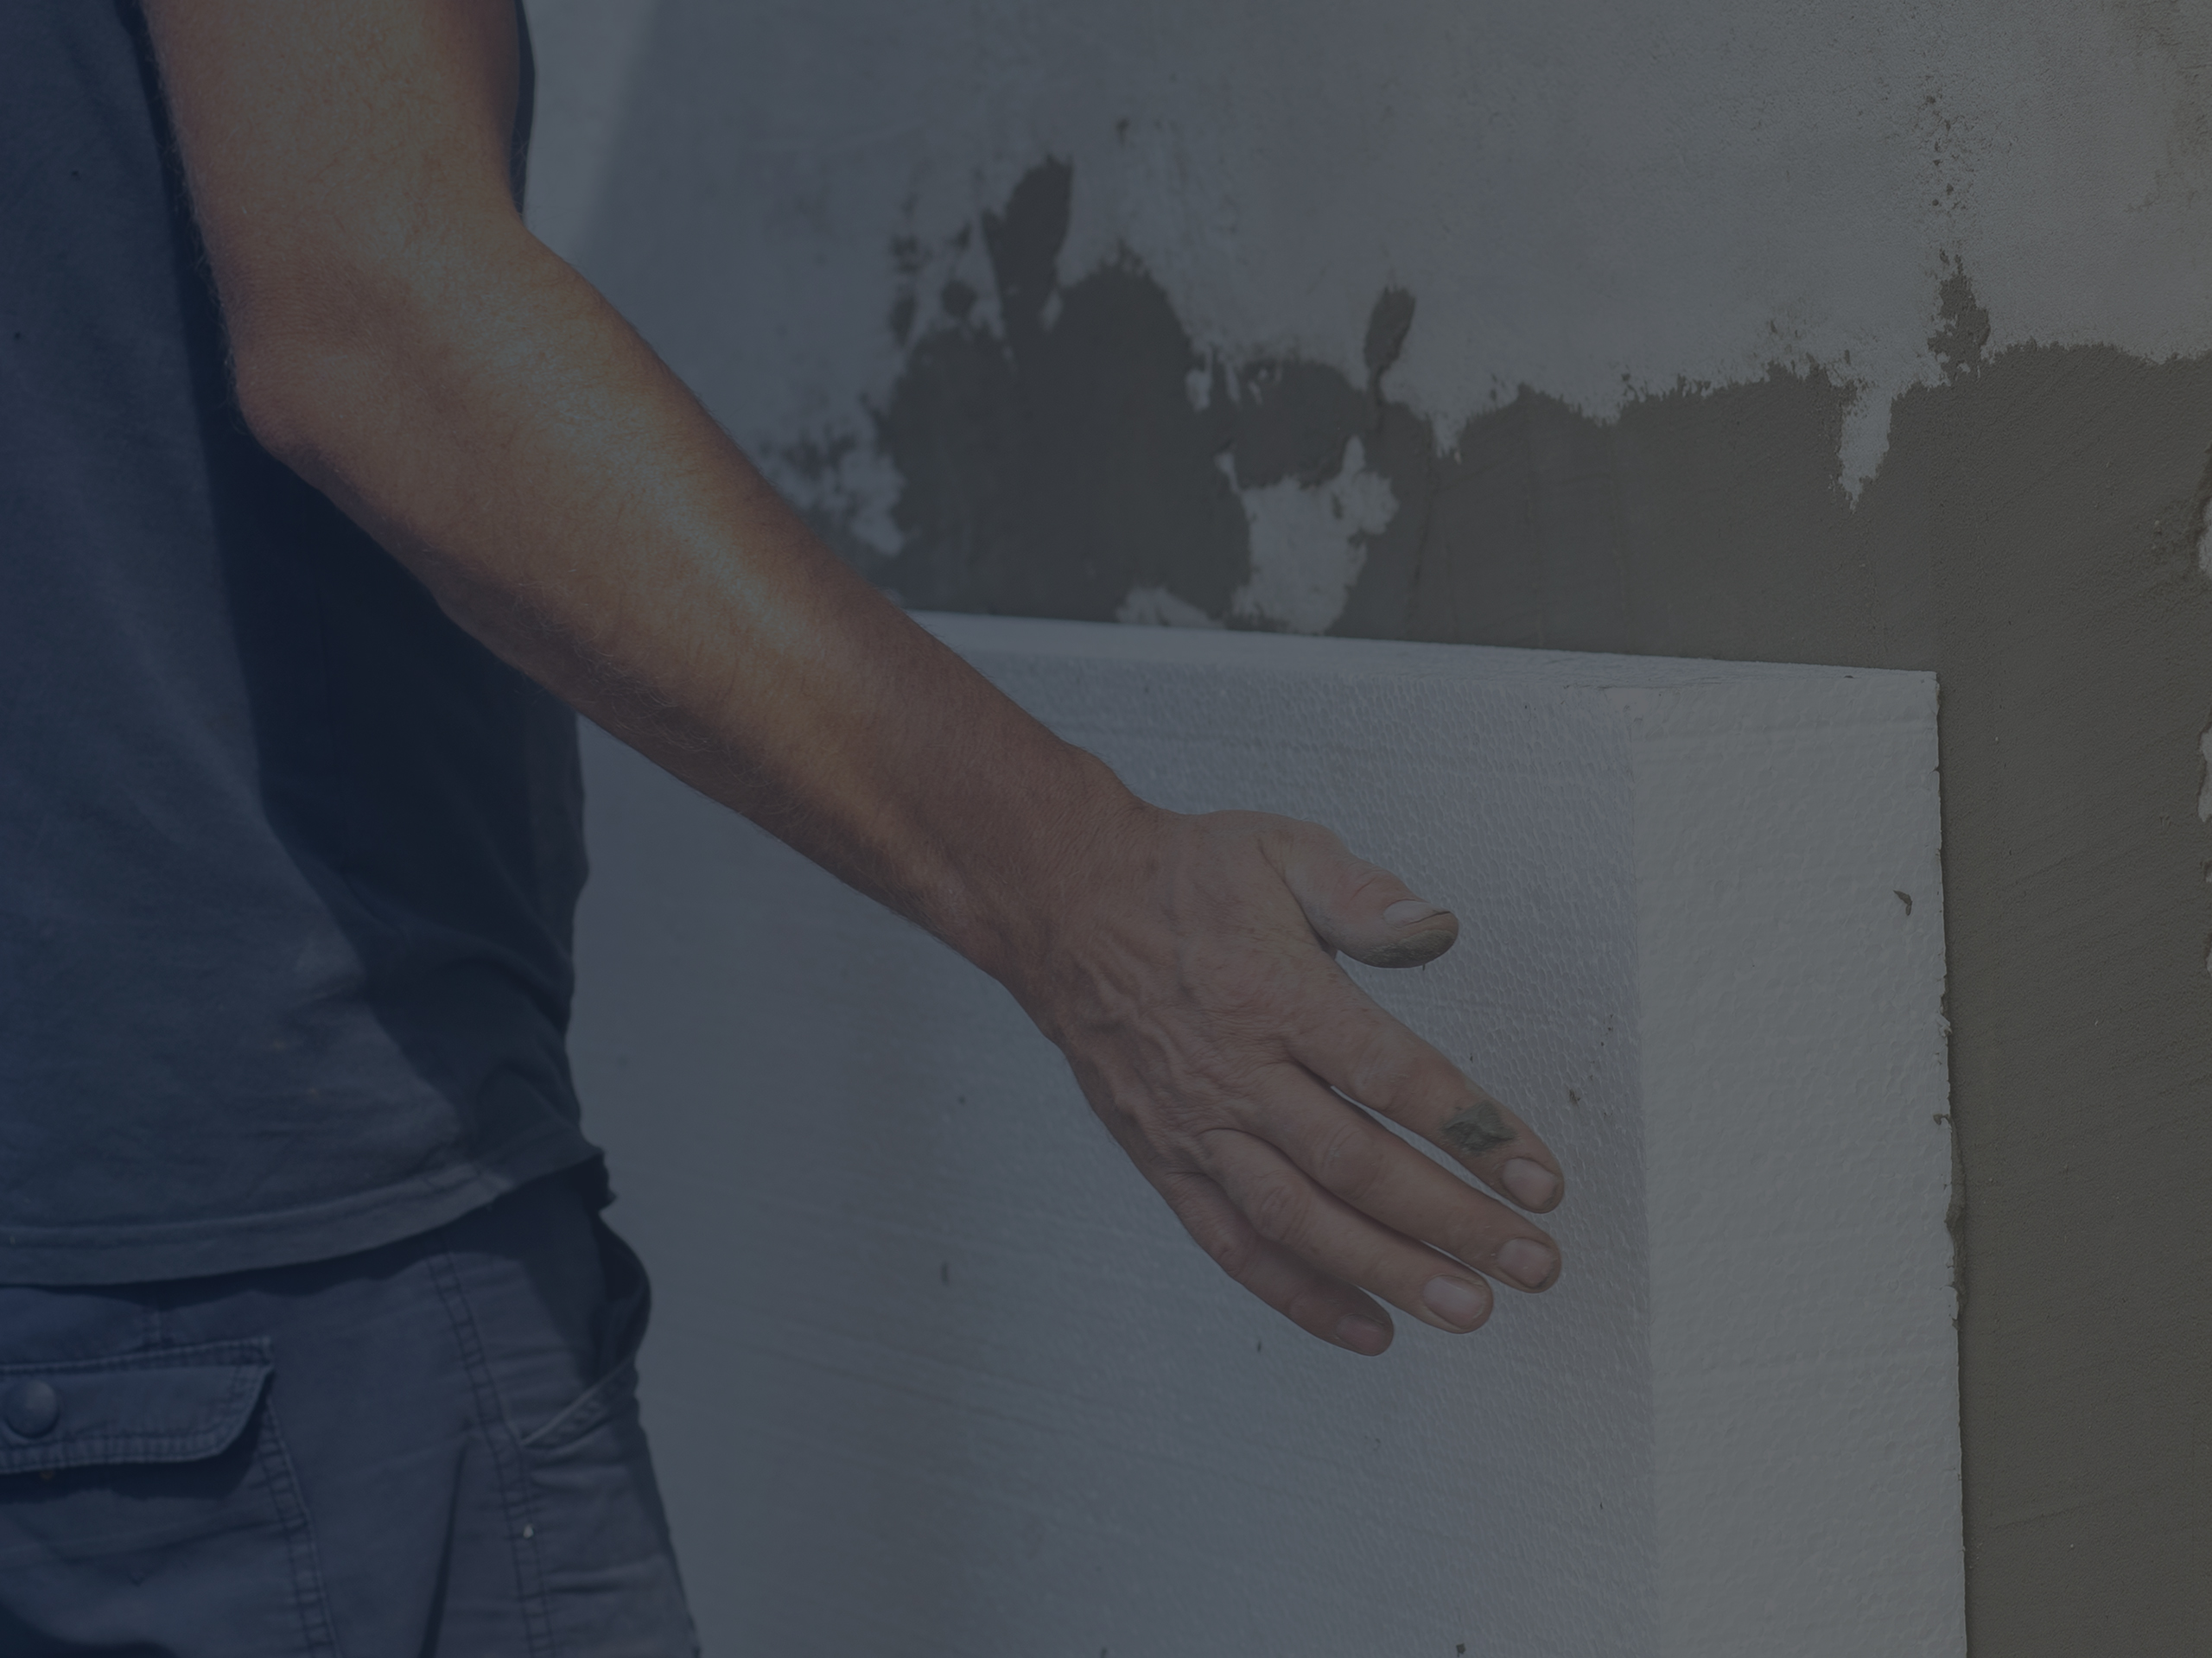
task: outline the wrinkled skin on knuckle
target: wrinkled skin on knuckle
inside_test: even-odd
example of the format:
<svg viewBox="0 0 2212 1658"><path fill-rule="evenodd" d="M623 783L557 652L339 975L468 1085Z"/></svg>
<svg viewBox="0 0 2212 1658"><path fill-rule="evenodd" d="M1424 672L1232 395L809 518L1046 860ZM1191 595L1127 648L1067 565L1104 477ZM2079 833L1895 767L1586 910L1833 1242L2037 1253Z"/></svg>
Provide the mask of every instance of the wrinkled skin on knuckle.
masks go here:
<svg viewBox="0 0 2212 1658"><path fill-rule="evenodd" d="M1298 1291L1279 1309L1285 1317L1301 1328L1325 1339L1332 1339L1336 1324L1346 1312L1367 1312L1364 1307L1345 1307L1342 1293L1318 1286Z"/></svg>
<svg viewBox="0 0 2212 1658"><path fill-rule="evenodd" d="M1306 820L1276 814L1240 811L1210 814L1210 821L1217 823L1224 832L1251 837L1276 867L1294 858L1318 855L1344 856L1345 849L1339 837L1325 826Z"/></svg>
<svg viewBox="0 0 2212 1658"><path fill-rule="evenodd" d="M1340 1087L1362 1103L1402 1121L1419 1115L1424 1109L1462 1097L1467 1087L1456 1068L1378 1009L1362 1007L1347 1021L1340 1045L1344 1053Z"/></svg>
<svg viewBox="0 0 2212 1658"><path fill-rule="evenodd" d="M1274 1058L1281 1052L1285 1029L1306 999L1310 980L1306 964L1249 941L1194 947L1185 964L1185 978L1193 1007L1209 1021L1217 1039L1242 1046L1257 1045Z"/></svg>
<svg viewBox="0 0 2212 1658"><path fill-rule="evenodd" d="M1243 1202L1245 1217L1255 1231L1268 1241L1295 1250L1309 1212L1311 1200L1301 1182L1287 1172L1268 1174L1253 1182Z"/></svg>
<svg viewBox="0 0 2212 1658"><path fill-rule="evenodd" d="M1347 1113L1324 1132L1313 1147L1306 1171L1323 1187L1361 1208L1384 1173L1388 1149L1365 1125Z"/></svg>
<svg viewBox="0 0 2212 1658"><path fill-rule="evenodd" d="M1248 1234L1234 1233L1224 1228L1214 1229L1200 1242L1206 1254L1228 1277L1241 1284L1252 1276L1259 1263L1258 1240Z"/></svg>
<svg viewBox="0 0 2212 1658"><path fill-rule="evenodd" d="M1160 1192L1191 1237L1225 1274L1239 1283L1245 1282L1259 1266L1260 1245L1249 1230L1236 1225L1221 1206L1220 1194L1205 1177L1185 1172L1166 1172L1154 1180Z"/></svg>

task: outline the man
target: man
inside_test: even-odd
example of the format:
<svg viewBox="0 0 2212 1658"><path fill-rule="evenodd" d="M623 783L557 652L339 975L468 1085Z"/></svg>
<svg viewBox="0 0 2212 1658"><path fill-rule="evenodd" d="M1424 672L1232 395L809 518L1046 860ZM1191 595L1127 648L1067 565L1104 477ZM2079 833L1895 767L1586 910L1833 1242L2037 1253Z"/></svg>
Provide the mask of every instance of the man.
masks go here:
<svg viewBox="0 0 2212 1658"><path fill-rule="evenodd" d="M1483 1323L1492 1279L1539 1291L1559 1270L1542 1229L1403 1144L1349 1099L1436 1143L1522 1210L1548 1210L1564 1189L1556 1162L1527 1128L1356 991L1332 956L1412 965L1449 946L1457 924L1313 826L1257 816L1164 814L1028 719L825 551L618 314L524 229L517 209L528 62L512 0L155 0L145 8L59 0L4 13L9 435L0 467L9 596L0 630L0 1652L650 1652L683 1650L688 1628L628 1386L645 1299L635 1261L596 1217L605 1193L563 1058L569 913L581 876L572 708L930 931L1001 981L1063 1050L1103 1120L1194 1237L1238 1282L1319 1339L1370 1356L1392 1339L1384 1302L1445 1331Z"/></svg>

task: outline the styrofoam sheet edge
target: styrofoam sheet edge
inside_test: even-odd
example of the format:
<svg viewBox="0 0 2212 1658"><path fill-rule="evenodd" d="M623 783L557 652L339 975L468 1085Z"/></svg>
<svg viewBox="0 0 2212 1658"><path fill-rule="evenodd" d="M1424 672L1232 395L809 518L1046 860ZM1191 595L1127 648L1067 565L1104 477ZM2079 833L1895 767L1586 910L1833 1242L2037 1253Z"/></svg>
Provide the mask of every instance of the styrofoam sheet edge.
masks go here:
<svg viewBox="0 0 2212 1658"><path fill-rule="evenodd" d="M1949 1658L1965 1652L1952 1245L1943 1223L1950 1178L1934 677L1897 673L1851 684L1704 683L1620 695L1638 753L1639 988L1651 1261L1662 1649L1673 1658L1838 1658L1873 1651Z"/></svg>

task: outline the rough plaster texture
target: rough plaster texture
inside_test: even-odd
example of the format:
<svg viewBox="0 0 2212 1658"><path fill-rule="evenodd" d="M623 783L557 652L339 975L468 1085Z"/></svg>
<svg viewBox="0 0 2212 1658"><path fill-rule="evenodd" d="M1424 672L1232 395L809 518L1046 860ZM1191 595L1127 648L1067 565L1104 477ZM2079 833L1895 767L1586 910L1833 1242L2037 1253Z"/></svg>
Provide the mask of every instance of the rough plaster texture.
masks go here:
<svg viewBox="0 0 2212 1658"><path fill-rule="evenodd" d="M1676 384L1756 378L1773 361L1815 365L1866 392L1853 406L1848 473L1873 471L1891 397L1942 374L1928 339L1945 255L1987 273L1993 344L2107 342L2152 358L2212 346L2202 298L2212 266L2195 203L2212 157L2202 97L2212 67L2212 17L2179 0L1969 0L1939 7L1892 0L1852 8L1579 0L1544 7L1388 0L1350 9L1306 0L1135 1L1112 14L986 0L912 8L867 0L791 0L735 9L692 0L538 1L533 8L579 106L590 158L545 175L534 202L556 242L650 304L652 327L766 445L842 411L823 397L889 385L899 355L878 322L913 285L926 316L948 276L994 297L978 248L951 242L1041 156L1069 157L1090 183L1071 229L1071 268L1085 273L1128 256L1154 275L1203 348L1237 356L1274 344L1357 379L1364 307L1389 284L1415 287L1424 339L1402 377L1414 407L1447 428L1526 383L1599 415ZM805 314L838 327L759 327L756 315L788 316L798 268L816 291ZM905 272L881 257L892 235L907 238Z"/></svg>
<svg viewBox="0 0 2212 1658"><path fill-rule="evenodd" d="M1514 1299L1471 1339L1404 1326L1389 1357L1367 1363L1313 1344L1219 1276L1091 1119L1058 1055L983 975L604 738L589 753L595 875L580 931L579 1076L660 1291L645 1398L709 1652L1397 1655L1958 1655L1963 1645L1934 696L1931 677L944 617L932 624L1012 695L1163 804L1195 810L1232 803L1319 818L1460 911L1467 933L1446 960L1413 974L1355 969L1369 988L1540 1122L1570 1169L1574 1198L1555 1218L1571 1268L1549 1296Z"/></svg>
<svg viewBox="0 0 2212 1658"><path fill-rule="evenodd" d="M1870 0L1859 5L1280 3L1082 8L826 0L729 10L694 0L531 0L545 76L533 219L612 294L846 552L914 604L1606 651L1939 670L1942 685L1972 1637L1979 1658L2203 1654L2212 1635L2212 1217L2199 1193L2212 1148L2212 837L2200 812L2212 693L2212 547L2197 544L2212 489L2212 12L2183 0Z"/></svg>

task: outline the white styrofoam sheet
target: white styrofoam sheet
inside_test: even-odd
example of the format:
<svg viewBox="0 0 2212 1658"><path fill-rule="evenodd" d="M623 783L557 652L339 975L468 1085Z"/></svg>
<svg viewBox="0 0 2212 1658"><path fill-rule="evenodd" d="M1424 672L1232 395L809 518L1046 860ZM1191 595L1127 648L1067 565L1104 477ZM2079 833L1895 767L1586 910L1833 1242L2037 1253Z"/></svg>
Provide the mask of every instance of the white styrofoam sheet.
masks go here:
<svg viewBox="0 0 2212 1658"><path fill-rule="evenodd" d="M580 920L575 1054L588 1116L624 1194L613 1217L657 1275L658 1322L643 1358L647 1420L707 1651L959 1658L1658 1655L1717 1658L1963 1652L1933 677L937 616L928 623L1016 698L1164 806L1270 810L1320 820L1463 918L1459 948L1427 969L1352 971L1376 996L1537 1124L1570 1170L1563 1281L1539 1299L1508 1292L1484 1331L1452 1338L1403 1318L1392 1351L1365 1361L1308 1340L1218 1274L1095 1123L1057 1055L996 986L931 941L594 732L586 749L594 874Z"/></svg>

